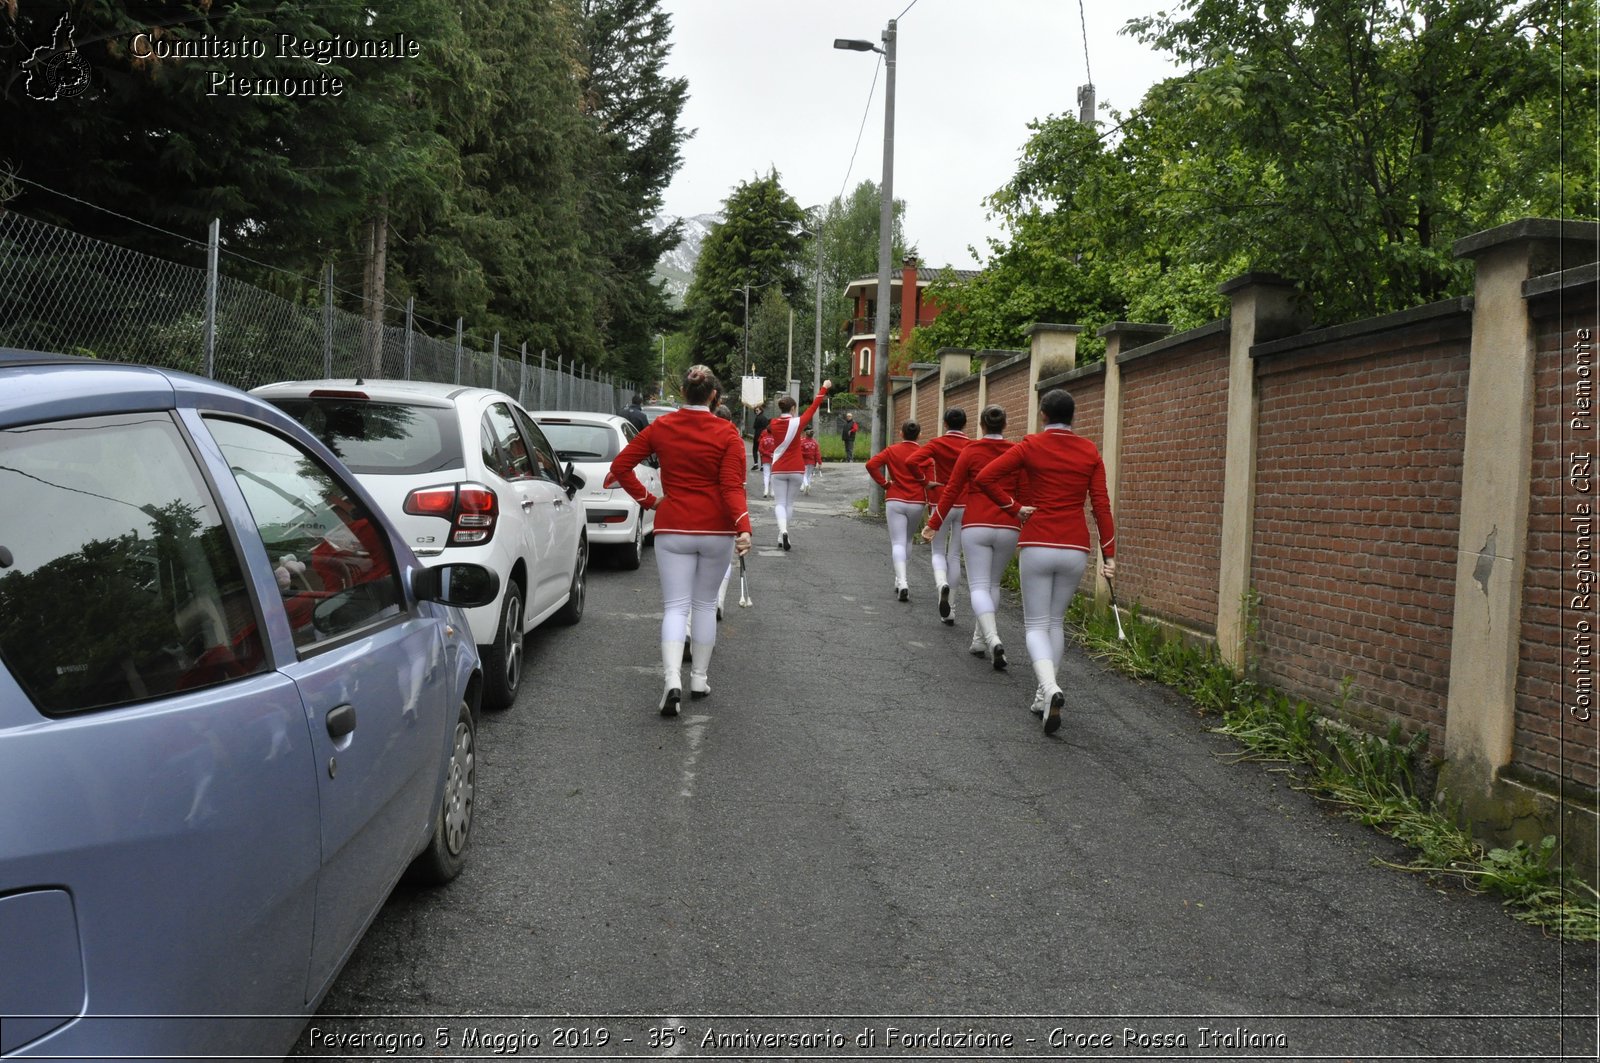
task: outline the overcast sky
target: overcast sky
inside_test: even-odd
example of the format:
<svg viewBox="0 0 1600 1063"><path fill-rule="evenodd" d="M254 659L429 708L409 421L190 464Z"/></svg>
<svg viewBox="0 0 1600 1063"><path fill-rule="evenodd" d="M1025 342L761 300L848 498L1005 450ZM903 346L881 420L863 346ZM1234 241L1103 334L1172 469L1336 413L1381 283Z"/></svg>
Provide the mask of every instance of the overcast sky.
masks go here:
<svg viewBox="0 0 1600 1063"><path fill-rule="evenodd" d="M669 74L688 78L690 96L681 122L695 133L684 145L684 163L664 197L666 214L686 216L717 211L734 187L776 168L784 187L803 208L830 200L863 181L881 179L884 79L878 54L834 50L833 38L859 38L878 43L889 19L898 18L894 191L906 204L906 234L927 265L975 268L998 227L984 217L983 199L1012 177L1032 119L1077 112L1077 87L1092 76L1099 101L1125 113L1137 104L1150 84L1179 72L1168 59L1118 32L1130 17L1180 7L1178 0L1086 0L1088 63L1079 2L1059 0L661 0L674 25Z"/></svg>

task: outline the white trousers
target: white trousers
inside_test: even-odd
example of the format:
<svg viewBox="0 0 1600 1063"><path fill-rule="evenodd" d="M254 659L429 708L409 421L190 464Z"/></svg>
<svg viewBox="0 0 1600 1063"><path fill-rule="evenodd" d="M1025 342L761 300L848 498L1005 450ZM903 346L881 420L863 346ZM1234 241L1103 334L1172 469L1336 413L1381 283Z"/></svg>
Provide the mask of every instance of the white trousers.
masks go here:
<svg viewBox="0 0 1600 1063"><path fill-rule="evenodd" d="M1015 550L1020 530L1013 528L977 527L962 529L960 539L966 558L966 573L972 612L976 616L997 613L1002 577Z"/></svg>
<svg viewBox="0 0 1600 1063"><path fill-rule="evenodd" d="M1053 547L1023 546L1019 554L1019 571L1023 603L1025 638L1030 658L1033 662L1049 661L1053 671L1059 667L1065 644L1063 624L1066 611L1084 573L1088 557L1085 551Z"/></svg>
<svg viewBox="0 0 1600 1063"><path fill-rule="evenodd" d="M774 513L780 535L788 531L790 518L795 500L798 496L803 477L802 473L785 472L772 474L772 488L774 496Z"/></svg>
<svg viewBox="0 0 1600 1063"><path fill-rule="evenodd" d="M903 566L908 559L910 530L920 519L923 511L923 504L890 499L885 500L885 513L889 532L892 560Z"/></svg>
<svg viewBox="0 0 1600 1063"><path fill-rule="evenodd" d="M696 643L714 644L716 640L716 614L718 590L733 558L734 537L723 535L658 534L655 538L655 550L663 598L662 643L683 642L689 629L691 612Z"/></svg>
<svg viewBox="0 0 1600 1063"><path fill-rule="evenodd" d="M932 563L936 585L959 584L961 570L962 532L963 506L951 510L931 539Z"/></svg>

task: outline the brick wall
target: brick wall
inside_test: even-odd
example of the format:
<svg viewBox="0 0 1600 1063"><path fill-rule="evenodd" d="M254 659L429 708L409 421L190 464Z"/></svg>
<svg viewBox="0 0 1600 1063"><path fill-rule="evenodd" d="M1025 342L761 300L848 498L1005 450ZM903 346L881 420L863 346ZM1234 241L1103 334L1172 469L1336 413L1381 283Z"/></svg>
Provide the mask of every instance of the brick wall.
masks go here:
<svg viewBox="0 0 1600 1063"><path fill-rule="evenodd" d="M1120 364L1123 384L1122 449L1116 512L1119 600L1141 602L1144 610L1204 632L1215 631L1219 574L1228 380L1227 332L1209 326L1150 345L1140 356Z"/></svg>
<svg viewBox="0 0 1600 1063"><path fill-rule="evenodd" d="M1007 427L1004 433L1005 437L1013 441L1019 441L1027 434L1028 412L1033 398L1029 392L1029 364L1025 358L1015 362L1003 363L988 373L987 402L1002 406L1007 412Z"/></svg>
<svg viewBox="0 0 1600 1063"><path fill-rule="evenodd" d="M1435 753L1443 748L1459 523L1471 314L1461 300L1383 319L1263 346L1273 354L1258 358L1258 439L1251 584L1259 599L1252 653L1264 682L1323 706L1343 704L1352 721L1380 731L1397 716L1411 732L1426 730Z"/></svg>
<svg viewBox="0 0 1600 1063"><path fill-rule="evenodd" d="M965 378L945 391L944 398L946 410L958 407L964 409L968 416L967 433L974 437L981 435L981 428L979 424L980 409L978 403L978 390L979 376L973 375Z"/></svg>
<svg viewBox="0 0 1600 1063"><path fill-rule="evenodd" d="M1531 491L1518 674L1515 689L1513 764L1546 776L1560 776L1591 789L1600 784L1596 769L1598 716L1586 723L1569 714L1577 679L1569 670L1580 663L1594 674L1595 658L1580 659L1573 639L1580 619L1594 625L1595 607L1573 608L1572 600L1580 567L1594 572L1591 531L1589 564L1581 565L1577 524L1572 522L1580 496L1570 481L1570 455L1587 454L1593 460L1595 432L1573 433L1565 422L1575 407L1578 355L1574 349L1580 329L1596 330L1596 300L1593 286L1567 290L1564 301L1548 295L1530 305L1539 342L1536 365ZM1595 506L1593 489L1583 500ZM1595 354L1590 350L1591 382Z"/></svg>

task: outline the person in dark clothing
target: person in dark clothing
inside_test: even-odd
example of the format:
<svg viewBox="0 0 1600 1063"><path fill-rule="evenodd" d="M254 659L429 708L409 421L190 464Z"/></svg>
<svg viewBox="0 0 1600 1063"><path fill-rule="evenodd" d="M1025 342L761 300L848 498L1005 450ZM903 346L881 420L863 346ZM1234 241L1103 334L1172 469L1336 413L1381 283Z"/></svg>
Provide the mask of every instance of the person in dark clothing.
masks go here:
<svg viewBox="0 0 1600 1063"><path fill-rule="evenodd" d="M636 393L633 397L631 404L624 408L621 415L637 429L641 431L650 424L647 415L641 410L645 397Z"/></svg>
<svg viewBox="0 0 1600 1063"><path fill-rule="evenodd" d="M758 410L753 424L751 440L752 444L752 469L758 468L762 465L759 441L762 433L771 421L764 408Z"/></svg>
<svg viewBox="0 0 1600 1063"><path fill-rule="evenodd" d="M846 413L841 428L841 432L844 448L846 462L853 462L853 456L855 441L859 426L850 413Z"/></svg>

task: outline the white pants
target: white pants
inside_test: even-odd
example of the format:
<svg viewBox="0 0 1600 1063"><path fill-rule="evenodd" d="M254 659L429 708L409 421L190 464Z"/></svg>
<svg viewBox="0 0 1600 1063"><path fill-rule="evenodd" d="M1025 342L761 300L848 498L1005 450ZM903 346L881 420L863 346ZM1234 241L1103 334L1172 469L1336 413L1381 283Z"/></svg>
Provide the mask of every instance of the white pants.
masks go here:
<svg viewBox="0 0 1600 1063"><path fill-rule="evenodd" d="M890 499L885 501L885 513L888 526L892 560L904 564L908 558L911 527L920 520L923 510L923 504Z"/></svg>
<svg viewBox="0 0 1600 1063"><path fill-rule="evenodd" d="M734 537L722 535L658 534L655 538L655 550L663 597L663 615L660 641L682 643L687 636L692 611L695 643L715 644L716 638L716 614L718 590L732 560Z"/></svg>
<svg viewBox="0 0 1600 1063"><path fill-rule="evenodd" d="M951 510L931 539L932 563L936 584L942 585L959 583L961 570L962 533L963 506Z"/></svg>
<svg viewBox="0 0 1600 1063"><path fill-rule="evenodd" d="M1030 658L1033 662L1049 661L1053 669L1058 669L1063 655L1065 639L1063 625L1065 614L1085 570L1088 555L1085 551L1054 547L1024 546L1019 553L1019 571L1023 603L1025 638Z"/></svg>
<svg viewBox="0 0 1600 1063"><path fill-rule="evenodd" d="M972 612L976 617L997 612L1002 576L1016 548L1020 530L1013 528L976 527L962 529L960 539L966 558L966 573Z"/></svg>
<svg viewBox="0 0 1600 1063"><path fill-rule="evenodd" d="M790 472L772 474L772 487L775 498L774 503L774 513L780 535L787 533L789 526L789 519L803 479L803 474Z"/></svg>

